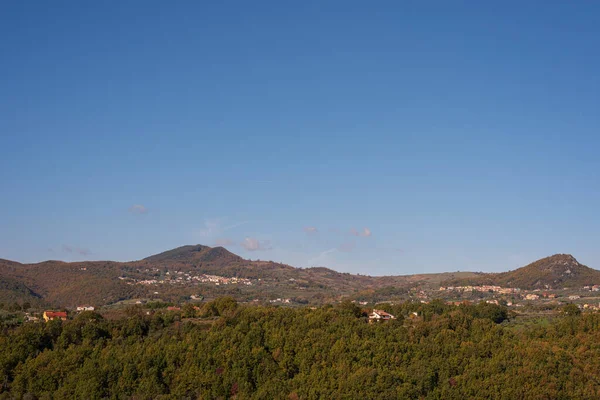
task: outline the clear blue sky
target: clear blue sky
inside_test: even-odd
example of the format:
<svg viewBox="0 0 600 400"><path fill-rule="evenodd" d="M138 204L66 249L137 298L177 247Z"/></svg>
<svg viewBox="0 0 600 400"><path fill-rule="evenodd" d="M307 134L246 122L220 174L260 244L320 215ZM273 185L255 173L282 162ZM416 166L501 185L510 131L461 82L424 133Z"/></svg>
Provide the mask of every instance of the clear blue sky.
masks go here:
<svg viewBox="0 0 600 400"><path fill-rule="evenodd" d="M382 275L464 270L498 271L512 269L553 253L571 253L581 261L600 270L600 3L591 1L487 2L241 1L237 2L159 1L90 2L4 1L0 3L0 257L21 261L103 259L132 260L185 244L221 244L246 258L282 261L301 267L321 265L343 271Z"/></svg>

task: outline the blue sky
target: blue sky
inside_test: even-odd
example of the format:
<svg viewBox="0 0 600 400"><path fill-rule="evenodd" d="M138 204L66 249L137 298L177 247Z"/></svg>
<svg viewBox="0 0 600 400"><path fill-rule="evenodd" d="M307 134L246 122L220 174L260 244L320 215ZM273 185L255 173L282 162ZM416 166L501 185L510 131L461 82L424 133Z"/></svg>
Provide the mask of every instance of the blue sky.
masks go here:
<svg viewBox="0 0 600 400"><path fill-rule="evenodd" d="M465 270L503 271L555 253L571 253L584 263L600 269L600 157L600 5L595 2L420 2L307 1L303 2L194 2L190 1L52 2L0 2L0 257L25 262L45 260L132 260L185 244L222 245L247 258L280 261L300 267L322 265L341 271L379 275Z"/></svg>

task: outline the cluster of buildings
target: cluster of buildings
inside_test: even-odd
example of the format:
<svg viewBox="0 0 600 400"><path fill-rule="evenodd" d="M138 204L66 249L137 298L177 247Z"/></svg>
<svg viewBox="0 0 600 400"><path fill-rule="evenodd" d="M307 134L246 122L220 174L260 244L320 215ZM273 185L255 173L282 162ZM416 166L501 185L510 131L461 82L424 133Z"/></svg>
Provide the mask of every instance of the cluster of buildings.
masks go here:
<svg viewBox="0 0 600 400"><path fill-rule="evenodd" d="M417 294L416 292L416 298L421 299L428 299L428 296L426 292L422 290L419 290Z"/></svg>
<svg viewBox="0 0 600 400"><path fill-rule="evenodd" d="M233 277L229 278L220 276L212 275L203 275L196 277L195 275L192 280L197 280L198 282L205 283L214 283L215 285L226 284L242 284L250 286L252 283L250 279L244 278Z"/></svg>
<svg viewBox="0 0 600 400"><path fill-rule="evenodd" d="M42 319L46 322L54 320L59 320L66 321L68 315L66 311L61 311L47 310L42 313ZM87 311L94 311L95 307L88 305L76 306L76 311L80 312ZM39 322L40 320L39 318L26 312L25 316L27 322Z"/></svg>
<svg viewBox="0 0 600 400"><path fill-rule="evenodd" d="M492 285L468 286L456 286L440 287L439 291L470 291L487 292L491 292L501 294L511 294L518 293L522 290L518 288L505 288L498 286Z"/></svg>
<svg viewBox="0 0 600 400"><path fill-rule="evenodd" d="M161 279L138 279L122 276L118 278L121 280L126 280L128 284L132 285L136 284L145 285L174 284L199 283L211 283L217 286L231 284L241 284L249 286L253 284L251 280L246 278L232 277L226 277L214 275L208 275L204 274L198 275L193 275L179 271L172 272L167 271L165 274L169 278Z"/></svg>
<svg viewBox="0 0 600 400"><path fill-rule="evenodd" d="M600 285L595 285L591 286L584 286L583 289L586 290L593 291L595 292L600 291Z"/></svg>
<svg viewBox="0 0 600 400"><path fill-rule="evenodd" d="M581 305L581 308L588 310L600 311L600 302L598 305L592 304L586 304L588 303Z"/></svg>
<svg viewBox="0 0 600 400"><path fill-rule="evenodd" d="M270 303L282 303L289 304L291 301L291 299L287 298L288 299L276 298L278 299L269 300Z"/></svg>

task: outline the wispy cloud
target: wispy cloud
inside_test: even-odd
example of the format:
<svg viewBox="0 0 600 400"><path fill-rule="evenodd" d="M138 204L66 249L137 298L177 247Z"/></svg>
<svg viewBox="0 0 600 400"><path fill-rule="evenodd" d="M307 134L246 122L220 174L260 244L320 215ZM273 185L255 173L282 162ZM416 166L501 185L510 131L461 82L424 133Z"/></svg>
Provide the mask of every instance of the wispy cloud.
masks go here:
<svg viewBox="0 0 600 400"><path fill-rule="evenodd" d="M204 228L200 232L200 236L207 238L214 237L219 235L225 232L236 228L249 223L252 221L243 221L226 225L224 224L223 220L219 218L214 219L208 219L204 221Z"/></svg>
<svg viewBox="0 0 600 400"><path fill-rule="evenodd" d="M399 253L404 253L405 251L404 249L397 247L377 247L379 250L384 251Z"/></svg>
<svg viewBox="0 0 600 400"><path fill-rule="evenodd" d="M269 250L272 248L269 241L261 241L255 238L250 237L246 237L240 244L242 247L248 251L256 251Z"/></svg>
<svg viewBox="0 0 600 400"><path fill-rule="evenodd" d="M336 248L332 248L321 252L317 257L321 257L335 252L338 250Z"/></svg>
<svg viewBox="0 0 600 400"><path fill-rule="evenodd" d="M83 256L87 256L92 254L90 250L85 248L81 248L74 246L63 244L62 248L63 252L71 254L78 254Z"/></svg>
<svg viewBox="0 0 600 400"><path fill-rule="evenodd" d="M235 245L235 242L232 240L228 238L219 238L215 240L214 245L217 246L230 246Z"/></svg>
<svg viewBox="0 0 600 400"><path fill-rule="evenodd" d="M222 231L227 231L238 227L249 223L252 221L242 221L223 227Z"/></svg>
<svg viewBox="0 0 600 400"><path fill-rule="evenodd" d="M133 214L145 214L149 211L148 210L144 205L138 204L134 204L136 205L132 205L129 209L129 212Z"/></svg>
<svg viewBox="0 0 600 400"><path fill-rule="evenodd" d="M317 255L311 258L307 261L307 266L311 267L320 266L327 264L331 261L331 256L328 255L335 253L339 251L337 248L331 248L326 250L322 251Z"/></svg>
<svg viewBox="0 0 600 400"><path fill-rule="evenodd" d="M370 237L372 234L371 230L370 229L365 227L360 231L359 231L355 229L354 228L350 229L349 233L354 236L366 237Z"/></svg>
<svg viewBox="0 0 600 400"><path fill-rule="evenodd" d="M343 243L336 249L342 252L351 252L353 251L355 247L355 243L353 242L347 242Z"/></svg>
<svg viewBox="0 0 600 400"><path fill-rule="evenodd" d="M308 226L310 227L305 227L303 228L304 232L310 235L311 235L315 234L319 232L317 228L313 226Z"/></svg>
<svg viewBox="0 0 600 400"><path fill-rule="evenodd" d="M205 220L204 223L204 228L200 231L200 235L203 237L209 237L214 235L220 233L221 229L221 224L219 220L217 219L213 219L209 220Z"/></svg>

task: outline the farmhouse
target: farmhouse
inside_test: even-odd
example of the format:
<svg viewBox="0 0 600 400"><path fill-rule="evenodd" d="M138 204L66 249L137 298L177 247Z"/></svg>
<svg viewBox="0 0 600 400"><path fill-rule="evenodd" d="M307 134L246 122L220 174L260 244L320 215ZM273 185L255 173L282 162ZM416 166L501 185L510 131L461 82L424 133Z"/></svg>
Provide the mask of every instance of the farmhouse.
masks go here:
<svg viewBox="0 0 600 400"><path fill-rule="evenodd" d="M63 311L44 311L43 316L44 320L47 322L51 320L59 319L63 321L67 319L67 313Z"/></svg>
<svg viewBox="0 0 600 400"><path fill-rule="evenodd" d="M379 310L373 309L372 313L370 313L368 317L370 323L377 321L387 321L395 318L396 317L382 310Z"/></svg>

